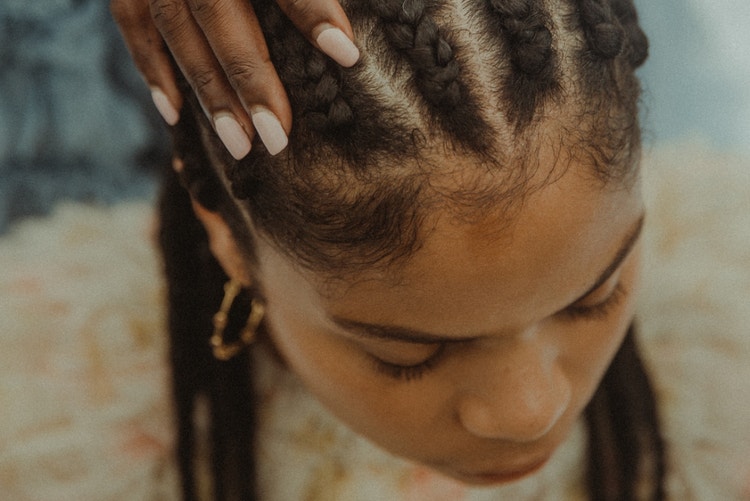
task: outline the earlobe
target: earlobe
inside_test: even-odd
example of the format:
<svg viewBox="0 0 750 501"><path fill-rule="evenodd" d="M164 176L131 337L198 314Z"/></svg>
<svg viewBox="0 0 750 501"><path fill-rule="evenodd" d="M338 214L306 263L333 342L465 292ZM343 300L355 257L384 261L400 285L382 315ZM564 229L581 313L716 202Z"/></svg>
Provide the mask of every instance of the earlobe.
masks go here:
<svg viewBox="0 0 750 501"><path fill-rule="evenodd" d="M202 223L208 235L211 252L218 261L230 279L240 283L244 287L249 287L252 281L244 259L237 246L229 227L221 215L206 209L198 202L193 199L192 203L195 214Z"/></svg>

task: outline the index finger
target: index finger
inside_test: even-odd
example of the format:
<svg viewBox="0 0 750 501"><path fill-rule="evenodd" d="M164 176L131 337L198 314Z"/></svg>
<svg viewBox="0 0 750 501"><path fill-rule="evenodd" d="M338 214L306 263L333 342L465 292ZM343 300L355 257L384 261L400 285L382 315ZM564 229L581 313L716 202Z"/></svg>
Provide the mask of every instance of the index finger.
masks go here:
<svg viewBox="0 0 750 501"><path fill-rule="evenodd" d="M195 21L199 26L216 59L224 71L226 79L235 91L244 109L251 118L255 129L270 151L279 151L286 145L287 135L291 128L292 115L286 94L270 58L263 33L251 3L246 0L187 0ZM282 9L309 40L334 59L347 66L353 65L359 57L359 51L350 39L352 32L351 26L337 0L277 0Z"/></svg>

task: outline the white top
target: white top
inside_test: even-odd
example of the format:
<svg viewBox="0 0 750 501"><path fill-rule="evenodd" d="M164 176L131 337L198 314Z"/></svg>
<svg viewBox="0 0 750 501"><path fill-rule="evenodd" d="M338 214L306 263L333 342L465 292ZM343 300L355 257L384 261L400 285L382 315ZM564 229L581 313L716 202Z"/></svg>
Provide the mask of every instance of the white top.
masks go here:
<svg viewBox="0 0 750 501"><path fill-rule="evenodd" d="M0 488L4 500L170 500L179 498L169 391L161 266L151 243L152 210L145 202L105 208L66 204L49 218L26 221L0 240ZM644 243L646 271L639 312L641 345L657 391L669 455L668 491L672 500L750 500L750 160L722 156L700 146L678 145L648 154L645 176L649 210ZM503 487L469 488L386 453L341 425L287 372L259 349L255 350L263 399L260 417L259 442L260 483L266 501L327 500L480 501L502 499L584 499L583 478L585 430L580 424L546 467L535 476Z"/></svg>

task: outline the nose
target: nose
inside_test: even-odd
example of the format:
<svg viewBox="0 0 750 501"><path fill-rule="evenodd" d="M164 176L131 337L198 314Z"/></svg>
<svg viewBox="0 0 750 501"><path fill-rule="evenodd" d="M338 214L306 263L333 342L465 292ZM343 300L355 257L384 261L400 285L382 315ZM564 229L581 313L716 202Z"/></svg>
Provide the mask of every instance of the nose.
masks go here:
<svg viewBox="0 0 750 501"><path fill-rule="evenodd" d="M484 438L500 439L519 443L536 441L547 434L561 418L570 404L572 393L570 382L554 358L544 353L543 349L533 344L514 348L511 353L504 353L500 360L494 359L491 353L486 354L487 363L478 367L475 383L467 387L458 404L458 416L463 427L473 435Z"/></svg>

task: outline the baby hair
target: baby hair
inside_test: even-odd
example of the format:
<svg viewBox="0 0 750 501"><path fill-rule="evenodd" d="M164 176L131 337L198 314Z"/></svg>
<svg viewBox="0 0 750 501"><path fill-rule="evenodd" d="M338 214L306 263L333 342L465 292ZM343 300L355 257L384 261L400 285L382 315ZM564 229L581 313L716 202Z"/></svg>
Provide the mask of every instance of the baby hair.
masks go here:
<svg viewBox="0 0 750 501"><path fill-rule="evenodd" d="M292 103L294 124L287 150L271 157L258 140L246 159L236 162L222 147L192 95L173 134L175 154L185 163L179 179L170 169L163 190L161 243L168 275L174 388L180 434L178 447L185 499L195 499L193 460L195 431L192 418L198 396L203 394L210 410L215 499L255 499L253 440L254 402L248 360L213 361L207 340L225 276L210 254L206 235L193 215L186 190L207 208L223 214L249 258L255 256L248 221L303 266L338 277L405 262L422 245L425 221L434 207L446 208L462 219L507 214L532 189L531 176L540 169L538 153L543 144L554 147L561 168L574 159L590 167L592 179L605 183L627 183L637 173L641 149L638 116L639 84L634 72L647 58L648 44L631 0L350 0L342 1L362 50L362 60L352 68L343 69L311 46L271 0L252 1L263 28L272 58ZM654 397L631 330L585 414L590 433L588 479L591 499L663 499L664 455ZM453 156L471 159L477 168L449 190L438 179L451 175L434 160Z"/></svg>

